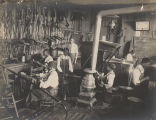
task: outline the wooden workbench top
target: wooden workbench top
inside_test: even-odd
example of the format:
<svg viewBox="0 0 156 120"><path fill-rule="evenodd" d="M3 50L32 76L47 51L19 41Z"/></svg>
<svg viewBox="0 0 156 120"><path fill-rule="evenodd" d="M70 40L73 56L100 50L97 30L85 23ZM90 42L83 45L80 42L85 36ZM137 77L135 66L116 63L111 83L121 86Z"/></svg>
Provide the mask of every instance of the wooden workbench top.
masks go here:
<svg viewBox="0 0 156 120"><path fill-rule="evenodd" d="M26 68L28 68L29 65L26 63L14 63L10 64L5 64L1 65L8 69L16 73L17 73L21 71Z"/></svg>

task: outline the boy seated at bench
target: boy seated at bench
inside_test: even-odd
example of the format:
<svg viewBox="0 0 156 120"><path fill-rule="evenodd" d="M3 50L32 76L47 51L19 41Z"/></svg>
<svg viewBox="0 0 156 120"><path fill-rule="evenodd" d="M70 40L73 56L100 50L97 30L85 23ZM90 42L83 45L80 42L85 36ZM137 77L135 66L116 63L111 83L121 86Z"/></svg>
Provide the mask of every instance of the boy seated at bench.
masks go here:
<svg viewBox="0 0 156 120"><path fill-rule="evenodd" d="M42 100L46 101L50 100L50 98L43 90L47 91L51 96L56 96L58 92L58 88L59 82L58 75L56 71L56 64L53 62L49 62L48 65L48 73L42 73L35 75L38 76L40 79L40 83L38 87L36 87L32 88L32 89L27 98L27 102L29 100L30 103L35 102L44 101Z"/></svg>
<svg viewBox="0 0 156 120"><path fill-rule="evenodd" d="M98 75L97 80L98 85L102 88L104 88L104 90L109 90L113 87L115 76L115 72L114 71L116 67L114 64L108 64L107 67L107 73L105 76L104 73L99 74L98 72L97 75L98 73L97 77Z"/></svg>

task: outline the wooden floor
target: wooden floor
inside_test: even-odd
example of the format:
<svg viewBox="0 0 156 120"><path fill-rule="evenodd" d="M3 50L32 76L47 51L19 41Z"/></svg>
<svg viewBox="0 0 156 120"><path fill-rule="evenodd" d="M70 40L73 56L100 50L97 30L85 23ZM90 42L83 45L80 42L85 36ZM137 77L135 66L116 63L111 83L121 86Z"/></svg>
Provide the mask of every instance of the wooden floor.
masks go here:
<svg viewBox="0 0 156 120"><path fill-rule="evenodd" d="M111 108L111 106L103 107L95 107L92 111L87 107L79 106L75 106L68 103L66 103L66 104L68 111L68 115L67 120L106 120L156 120L156 110L155 108L155 112L145 113L141 112L139 116L139 113L138 116L134 116L134 114L129 112L127 108L126 107L122 108ZM40 113L36 112L37 110L26 108L19 109L20 119L18 120L64 120L65 116L65 112L61 106L57 106L54 108L49 108L42 110L44 111ZM16 116L15 118L15 114L12 109L12 111L8 111L4 109L0 109L0 120L17 120Z"/></svg>
<svg viewBox="0 0 156 120"><path fill-rule="evenodd" d="M129 110L127 105L123 105L109 106L95 105L95 106L92 111L87 107L85 105L85 107L80 105L76 106L70 102L65 102L68 112L67 120L156 120L156 97L154 97L152 101L154 102L152 103L148 103L152 105L146 110L146 111L138 113L132 113ZM20 116L19 120L64 120L65 116L65 112L63 108L60 106L56 106L54 109L52 108L45 109L44 111L39 114L35 114L38 110L30 108L23 107L18 109L18 111ZM3 108L0 108L0 120L17 120L14 110L8 110ZM0 80L2 77L0 73L0 75ZM2 83L2 81L0 81L1 85ZM0 89L3 89L1 87L0 85ZM135 114L139 115L137 116L135 116ZM156 94L152 94L155 96Z"/></svg>

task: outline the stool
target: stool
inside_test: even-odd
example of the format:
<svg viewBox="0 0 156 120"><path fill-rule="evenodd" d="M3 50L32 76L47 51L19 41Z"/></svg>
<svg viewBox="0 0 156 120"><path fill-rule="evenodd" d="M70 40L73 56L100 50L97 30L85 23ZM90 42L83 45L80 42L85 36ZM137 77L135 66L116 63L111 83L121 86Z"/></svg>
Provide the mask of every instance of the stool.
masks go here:
<svg viewBox="0 0 156 120"><path fill-rule="evenodd" d="M117 93L118 89L116 88L111 88L111 89L106 91L104 95L104 101L111 104L114 103L116 103L122 100L122 94L118 92Z"/></svg>
<svg viewBox="0 0 156 120"><path fill-rule="evenodd" d="M132 87L126 86L119 86L119 91L120 89L123 94L123 101L125 101L126 103L128 95L133 89Z"/></svg>
<svg viewBox="0 0 156 120"><path fill-rule="evenodd" d="M128 97L127 99L129 102L130 107L130 111L132 114L135 113L136 110L139 110L136 108L138 108L140 104L140 107L143 103L143 101L139 98L131 96L132 97Z"/></svg>

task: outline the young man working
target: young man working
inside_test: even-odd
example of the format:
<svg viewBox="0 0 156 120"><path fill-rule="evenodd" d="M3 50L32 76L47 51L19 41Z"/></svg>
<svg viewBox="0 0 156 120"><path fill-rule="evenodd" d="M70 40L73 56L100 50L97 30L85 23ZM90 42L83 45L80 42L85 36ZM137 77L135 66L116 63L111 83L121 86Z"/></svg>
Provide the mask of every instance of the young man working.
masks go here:
<svg viewBox="0 0 156 120"><path fill-rule="evenodd" d="M27 98L26 102L30 102L30 103L34 102L38 102L43 100L46 101L50 99L50 98L47 94L42 91L45 90L51 95L54 96L56 96L58 92L58 88L59 82L58 75L56 71L56 66L54 62L49 62L48 67L48 73L42 73L35 75L37 76L41 79L40 82L39 86L35 85L35 82L33 81L32 81L33 83L31 84L34 84L34 86L30 92L30 93Z"/></svg>
<svg viewBox="0 0 156 120"><path fill-rule="evenodd" d="M58 57L57 62L57 68L60 73L60 75L59 75L61 78L62 85L62 89L63 93L62 92L63 98L65 101L66 99L67 94L69 94L69 87L70 81L68 75L73 72L73 68L70 56L69 55L69 51L66 47L64 50L64 54Z"/></svg>
<svg viewBox="0 0 156 120"><path fill-rule="evenodd" d="M105 73L99 74L98 79L100 88L101 87L102 87L107 90L113 87L115 76L114 68L115 70L116 66L113 64L108 64L107 67L107 71L108 71L106 75L103 74Z"/></svg>

